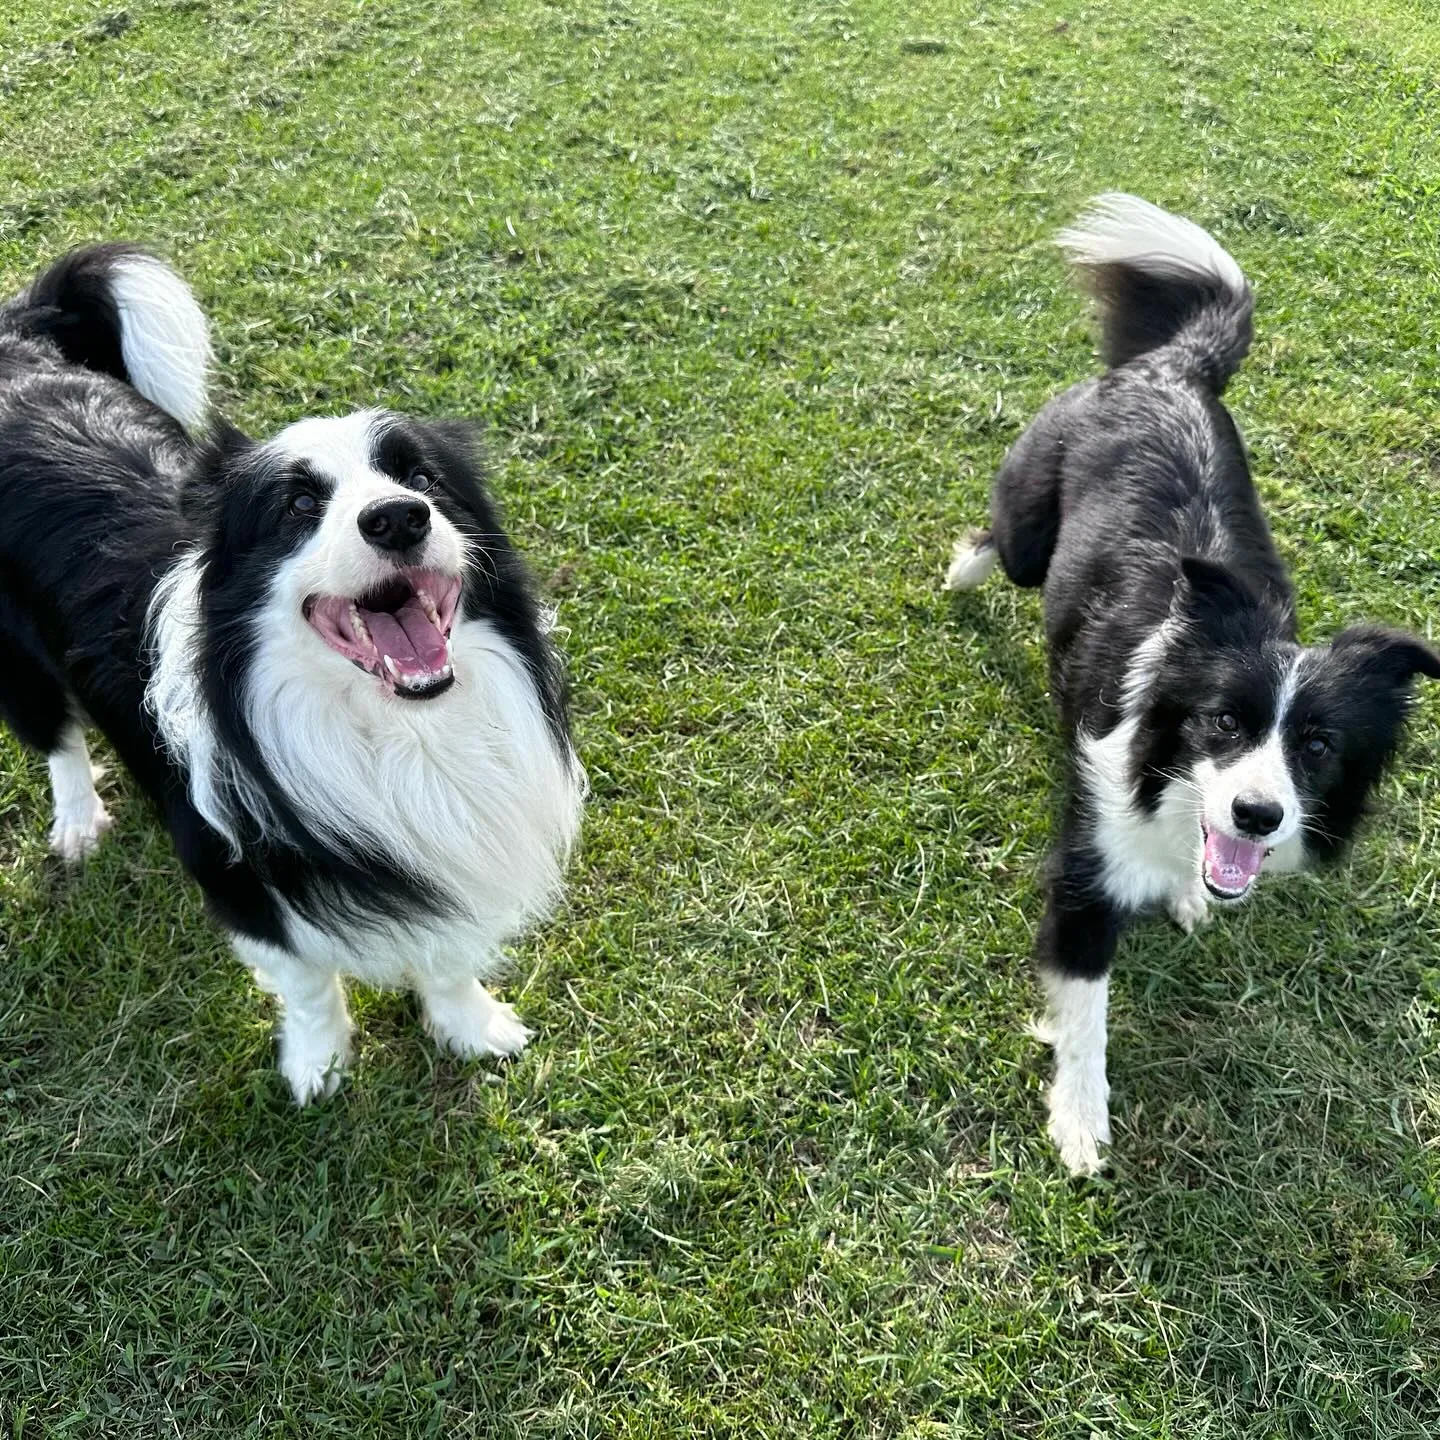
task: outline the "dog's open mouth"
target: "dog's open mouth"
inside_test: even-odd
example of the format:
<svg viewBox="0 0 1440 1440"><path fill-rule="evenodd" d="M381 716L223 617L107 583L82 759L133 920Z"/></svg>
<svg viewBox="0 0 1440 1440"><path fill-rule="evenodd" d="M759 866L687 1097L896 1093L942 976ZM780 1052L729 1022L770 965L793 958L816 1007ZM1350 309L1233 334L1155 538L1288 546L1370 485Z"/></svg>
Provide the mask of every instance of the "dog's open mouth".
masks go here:
<svg viewBox="0 0 1440 1440"><path fill-rule="evenodd" d="M450 636L461 588L461 579L426 570L407 568L359 597L311 596L303 606L307 620L329 647L376 677L387 691L409 698L433 698L455 681Z"/></svg>
<svg viewBox="0 0 1440 1440"><path fill-rule="evenodd" d="M1225 834L1202 824L1204 843L1202 862L1202 879L1211 893L1221 900L1236 900L1246 895L1260 872L1264 859L1271 852L1262 842Z"/></svg>

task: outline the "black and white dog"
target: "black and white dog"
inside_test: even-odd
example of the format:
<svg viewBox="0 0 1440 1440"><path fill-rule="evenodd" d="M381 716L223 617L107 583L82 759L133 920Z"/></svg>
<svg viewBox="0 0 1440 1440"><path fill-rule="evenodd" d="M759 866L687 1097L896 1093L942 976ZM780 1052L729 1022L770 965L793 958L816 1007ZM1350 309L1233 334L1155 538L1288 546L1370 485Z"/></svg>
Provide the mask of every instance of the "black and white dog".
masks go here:
<svg viewBox="0 0 1440 1440"><path fill-rule="evenodd" d="M71 861L89 854L110 822L95 787L82 726L99 728L159 810L180 855L242 959L281 1000L280 1066L300 1104L334 1091L351 1051L351 1027L340 976L416 989L436 1039L463 1055L517 1053L529 1033L481 984L500 968L500 946L553 905L579 821L585 777L569 740L563 674L524 568L500 527L463 425L410 421L382 411L301 420L262 444L207 419L208 326L185 284L160 261L132 247L108 244L71 253L0 309L0 718L48 758L55 805L52 848Z"/></svg>
<svg viewBox="0 0 1440 1440"><path fill-rule="evenodd" d="M951 590L971 590L999 563L1015 584L1043 588L1052 685L1069 743L1070 777L1062 828L1049 860L1047 905L1035 945L1049 1010L1041 1035L1056 1049L1056 1074L1049 1096L1050 1134L1073 1173L1093 1173L1110 1138L1105 1064L1107 976L1120 932L1137 913L1162 905L1187 932L1206 918L1210 902L1234 903L1250 893L1262 871L1292 870L1337 856L1352 837L1376 780L1398 746L1416 674L1440 679L1440 658L1411 636L1369 626L1347 629L1322 648L1298 645L1292 589L1259 505L1239 435L1219 397L1251 343L1252 293L1236 262L1201 228L1128 195L1108 195L1059 240L1099 301L1107 374L1079 383L1049 403L1011 450L994 483L991 529L959 542L946 580Z"/></svg>

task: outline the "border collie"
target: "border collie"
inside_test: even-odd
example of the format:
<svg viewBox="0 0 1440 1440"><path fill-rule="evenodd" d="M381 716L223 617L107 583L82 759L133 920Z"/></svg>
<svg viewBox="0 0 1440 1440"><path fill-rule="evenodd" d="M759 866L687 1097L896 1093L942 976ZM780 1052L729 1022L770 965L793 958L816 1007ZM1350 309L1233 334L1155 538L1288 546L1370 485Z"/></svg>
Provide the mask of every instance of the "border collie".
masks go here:
<svg viewBox="0 0 1440 1440"><path fill-rule="evenodd" d="M1012 448L995 479L991 528L959 542L947 576L948 589L972 590L1000 563L1014 584L1043 588L1051 677L1069 747L1069 781L1060 832L1047 865L1047 900L1035 947L1049 1012L1039 1034L1054 1047L1057 1071L1048 1097L1050 1134L1072 1173L1094 1173L1110 1137L1105 1063L1107 976L1122 929L1141 912L1162 906L1187 933L1205 920L1211 904L1232 905L1250 894L1262 872L1286 871L1335 858L1352 838L1374 784L1400 741L1416 674L1440 679L1440 658L1416 638L1368 625L1347 629L1323 647L1299 646L1292 589L1260 508L1239 433L1219 397L1250 346L1253 295L1236 262L1200 227L1133 197L1110 193L1058 239L1099 303L1106 374L1079 383L1050 402Z"/></svg>
<svg viewBox="0 0 1440 1440"><path fill-rule="evenodd" d="M501 946L553 905L579 821L585 776L570 743L562 669L524 567L500 527L464 425L403 419L382 410L298 421L263 443L207 419L207 323L182 279L143 250L111 243L70 253L0 309L0 717L49 760L55 812L51 848L72 862L90 853L111 821L96 791L83 727L100 730L160 812L181 858L243 961L281 1002L279 1064L299 1104L334 1092L352 1050L342 976L417 989L427 1025L439 1042L464 1056L516 1054L529 1033L481 984L501 967Z"/></svg>

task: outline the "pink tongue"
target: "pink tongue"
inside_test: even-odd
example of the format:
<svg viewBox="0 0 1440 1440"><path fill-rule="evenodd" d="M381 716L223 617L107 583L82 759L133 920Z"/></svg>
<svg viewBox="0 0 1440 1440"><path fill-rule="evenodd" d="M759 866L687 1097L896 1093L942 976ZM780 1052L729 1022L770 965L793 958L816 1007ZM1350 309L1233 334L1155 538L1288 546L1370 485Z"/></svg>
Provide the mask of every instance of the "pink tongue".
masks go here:
<svg viewBox="0 0 1440 1440"><path fill-rule="evenodd" d="M432 674L442 669L447 661L445 637L426 615L418 600L412 598L393 614L362 609L360 614L381 657L389 657L402 675L409 677Z"/></svg>
<svg viewBox="0 0 1440 1440"><path fill-rule="evenodd" d="M1206 837L1204 860L1208 879L1215 888L1232 892L1242 892L1257 875L1264 858L1265 848L1263 844L1210 831Z"/></svg>

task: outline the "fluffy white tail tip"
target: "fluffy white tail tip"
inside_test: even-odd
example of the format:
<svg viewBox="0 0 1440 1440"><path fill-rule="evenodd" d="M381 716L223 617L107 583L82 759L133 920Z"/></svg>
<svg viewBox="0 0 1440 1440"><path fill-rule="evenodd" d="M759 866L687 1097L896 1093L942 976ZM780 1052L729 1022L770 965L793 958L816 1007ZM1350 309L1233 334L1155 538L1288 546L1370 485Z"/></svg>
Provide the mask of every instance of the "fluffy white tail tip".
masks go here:
<svg viewBox="0 0 1440 1440"><path fill-rule="evenodd" d="M945 589L954 592L970 591L982 584L994 570L998 560L998 553L990 537L982 532L971 532L956 542L944 583Z"/></svg>
<svg viewBox="0 0 1440 1440"><path fill-rule="evenodd" d="M1229 290L1244 292L1247 283L1238 263L1201 227L1135 196L1112 191L1095 198L1074 225L1061 231L1055 239L1073 264L1089 268L1125 264L1150 275L1183 277L1196 274L1211 275Z"/></svg>
<svg viewBox="0 0 1440 1440"><path fill-rule="evenodd" d="M206 318L183 280L161 261L146 255L126 255L116 263L111 278L111 292L119 314L122 355L132 386L191 430L202 426L208 411L208 373L212 355Z"/></svg>

